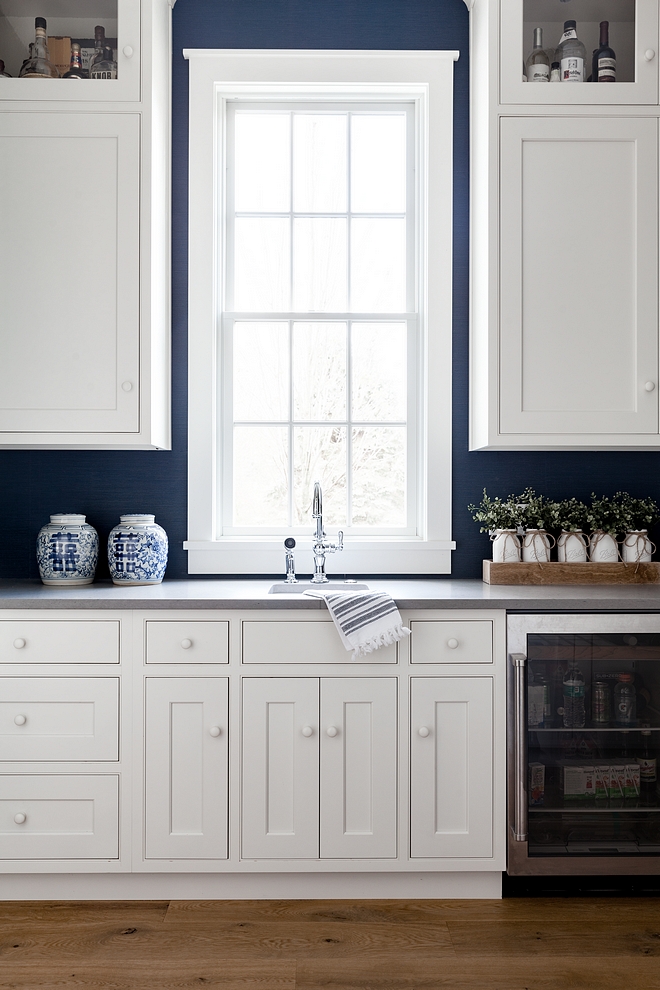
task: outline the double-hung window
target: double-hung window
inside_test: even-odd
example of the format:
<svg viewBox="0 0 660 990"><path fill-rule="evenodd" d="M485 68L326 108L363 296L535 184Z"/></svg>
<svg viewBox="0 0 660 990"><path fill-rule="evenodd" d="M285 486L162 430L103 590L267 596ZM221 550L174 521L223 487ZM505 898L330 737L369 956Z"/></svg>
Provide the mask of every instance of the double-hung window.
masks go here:
<svg viewBox="0 0 660 990"><path fill-rule="evenodd" d="M186 52L191 62L190 179L189 572L194 573L275 573L282 568L282 539L293 534L299 545L298 569L306 573L304 553L311 545L313 483L323 485L325 529L345 532L345 551L331 563L341 573L447 573L450 569L451 144L453 52Z"/></svg>

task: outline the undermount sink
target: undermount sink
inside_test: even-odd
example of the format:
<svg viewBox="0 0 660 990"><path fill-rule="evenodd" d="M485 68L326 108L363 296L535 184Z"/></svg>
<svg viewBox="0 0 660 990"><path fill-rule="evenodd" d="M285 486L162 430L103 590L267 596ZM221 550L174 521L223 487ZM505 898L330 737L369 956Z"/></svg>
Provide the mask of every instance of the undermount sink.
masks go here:
<svg viewBox="0 0 660 990"><path fill-rule="evenodd" d="M329 582L321 584L314 584L310 582L302 581L296 584L279 583L272 585L269 590L269 594L290 594L299 595L308 590L335 591L349 592L364 591L369 590L368 585L350 581L342 582Z"/></svg>

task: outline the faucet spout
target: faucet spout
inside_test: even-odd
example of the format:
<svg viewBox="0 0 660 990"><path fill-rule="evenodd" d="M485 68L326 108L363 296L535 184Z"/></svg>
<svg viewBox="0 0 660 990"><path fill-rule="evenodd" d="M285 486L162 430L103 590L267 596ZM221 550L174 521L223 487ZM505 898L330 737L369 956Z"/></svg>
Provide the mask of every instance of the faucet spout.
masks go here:
<svg viewBox="0 0 660 990"><path fill-rule="evenodd" d="M322 491L320 482L316 481L314 485L312 512L312 518L316 520L316 531L315 535L317 541L322 541L325 535L323 527L322 504Z"/></svg>
<svg viewBox="0 0 660 990"><path fill-rule="evenodd" d="M313 584L323 584L329 582L325 572L326 554L343 550L343 532L339 531L339 541L336 545L326 541L326 536L323 525L322 510L322 490L319 482L315 482L314 487L312 510L312 516L316 523L316 532L313 540L314 574L311 580Z"/></svg>

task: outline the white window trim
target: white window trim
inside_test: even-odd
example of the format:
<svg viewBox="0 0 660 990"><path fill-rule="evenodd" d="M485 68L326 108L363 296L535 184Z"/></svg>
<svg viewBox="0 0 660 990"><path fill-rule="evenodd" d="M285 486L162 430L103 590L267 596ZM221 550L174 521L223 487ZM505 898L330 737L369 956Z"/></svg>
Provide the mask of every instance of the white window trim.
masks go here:
<svg viewBox="0 0 660 990"><path fill-rule="evenodd" d="M420 216L426 216L420 312L425 373L420 392L420 440L424 469L419 497L420 530L417 537L354 537L346 541L343 553L328 559L329 571L344 574L443 574L451 571L451 432L452 225L453 63L460 53L451 51L311 51L307 50L183 50L190 63L189 269L189 417L188 520L188 571L192 574L275 574L283 570L282 538L217 536L218 327L222 246L217 235L217 215L222 206L222 156L218 153L223 102L229 99L266 99L386 101L402 99L415 101L421 125L418 152L421 197ZM302 574L311 572L311 518L308 540L298 539L297 567Z"/></svg>

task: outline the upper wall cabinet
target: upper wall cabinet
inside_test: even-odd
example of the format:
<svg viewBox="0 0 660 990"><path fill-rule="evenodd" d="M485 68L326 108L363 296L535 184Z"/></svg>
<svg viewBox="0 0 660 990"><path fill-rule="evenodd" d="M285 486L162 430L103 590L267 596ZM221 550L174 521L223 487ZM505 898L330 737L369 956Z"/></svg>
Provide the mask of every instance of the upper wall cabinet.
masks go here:
<svg viewBox="0 0 660 990"><path fill-rule="evenodd" d="M0 0L0 56L10 77L0 76L0 215L3 219L0 257L0 448L166 449L170 447L170 36L171 6L169 0ZM79 46L82 56L82 78L63 78ZM33 74L17 77L26 58Z"/></svg>
<svg viewBox="0 0 660 990"><path fill-rule="evenodd" d="M500 64L501 98L502 104L547 105L577 105L656 104L658 100L658 0L571 0L570 5L563 0L505 0L500 5L501 19L502 56ZM600 47L600 23L607 20L609 29L609 44L615 55L615 65L607 64L617 84L592 86L589 82L566 85L528 85L524 74L525 64L534 48L536 28L542 29L542 45L551 65L564 33L566 20L575 20L577 40L583 44L586 54L585 78L592 80L592 53ZM564 65L563 72L574 72L576 67Z"/></svg>

